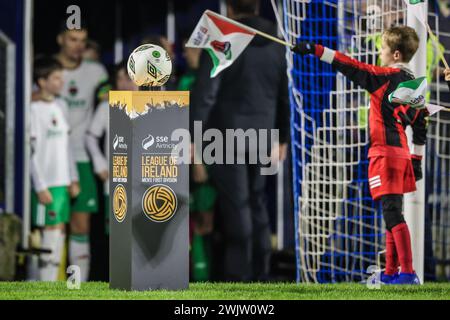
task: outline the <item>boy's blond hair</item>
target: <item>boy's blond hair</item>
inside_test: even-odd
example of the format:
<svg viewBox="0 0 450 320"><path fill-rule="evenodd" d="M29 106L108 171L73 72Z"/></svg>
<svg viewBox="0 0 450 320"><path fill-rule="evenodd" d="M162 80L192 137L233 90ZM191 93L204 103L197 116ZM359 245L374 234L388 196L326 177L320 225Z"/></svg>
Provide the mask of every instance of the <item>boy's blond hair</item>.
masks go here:
<svg viewBox="0 0 450 320"><path fill-rule="evenodd" d="M383 35L383 39L393 54L397 50L402 54L403 62L409 62L417 51L419 44L419 38L416 32L413 28L406 26L394 26L384 31Z"/></svg>

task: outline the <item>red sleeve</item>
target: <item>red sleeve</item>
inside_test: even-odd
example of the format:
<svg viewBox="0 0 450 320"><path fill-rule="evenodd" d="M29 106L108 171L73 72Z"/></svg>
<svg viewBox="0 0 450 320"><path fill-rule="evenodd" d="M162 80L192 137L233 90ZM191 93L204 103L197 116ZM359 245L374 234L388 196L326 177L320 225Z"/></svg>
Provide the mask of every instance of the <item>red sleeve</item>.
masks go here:
<svg viewBox="0 0 450 320"><path fill-rule="evenodd" d="M392 75L400 72L401 70L397 68L385 67L376 66L361 62L346 55L338 51L333 51L320 45L316 45L316 50L315 55L325 61L331 63L340 72L352 81L370 92L374 92L387 82ZM332 61L328 58L333 55Z"/></svg>

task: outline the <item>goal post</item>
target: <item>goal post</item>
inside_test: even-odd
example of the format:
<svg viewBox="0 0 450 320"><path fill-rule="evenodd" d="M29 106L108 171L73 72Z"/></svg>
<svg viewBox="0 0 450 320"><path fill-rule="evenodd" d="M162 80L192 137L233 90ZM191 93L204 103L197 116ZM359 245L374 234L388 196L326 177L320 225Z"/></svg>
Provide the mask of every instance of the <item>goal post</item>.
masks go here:
<svg viewBox="0 0 450 320"><path fill-rule="evenodd" d="M10 39L0 30L0 153L3 155L0 160L0 214L2 209L9 213L14 212L14 178L14 132L15 128L14 124L15 118L15 62L16 48L14 42Z"/></svg>
<svg viewBox="0 0 450 320"><path fill-rule="evenodd" d="M404 195L404 215L410 231L411 237L411 242L413 257L413 267L423 284L424 278L424 266L425 226L425 186L427 175L424 173L424 178L420 181L416 182L417 191ZM411 61L410 65L416 77L426 76L427 50L427 29L422 25L411 11L407 11L407 25L416 30L420 40L418 49L415 55ZM412 143L412 130L408 128L407 135L411 151ZM426 158L422 162L422 172L426 173ZM427 153L425 145L424 157L426 157ZM427 16L427 11L424 15Z"/></svg>

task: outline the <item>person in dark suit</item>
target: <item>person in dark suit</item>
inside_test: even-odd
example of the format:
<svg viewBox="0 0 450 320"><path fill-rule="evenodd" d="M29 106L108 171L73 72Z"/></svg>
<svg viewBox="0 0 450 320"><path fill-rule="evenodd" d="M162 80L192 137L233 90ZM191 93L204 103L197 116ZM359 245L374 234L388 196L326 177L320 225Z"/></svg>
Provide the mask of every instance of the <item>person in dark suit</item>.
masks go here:
<svg viewBox="0 0 450 320"><path fill-rule="evenodd" d="M279 129L279 143L272 144L268 143L267 153L278 161L286 158L290 124L287 71L284 47L257 35L233 64L214 78L209 78L213 63L207 53L203 52L195 84L191 93L191 124L195 121L202 121L203 129L214 128L224 133L226 129L268 129ZM213 164L210 168L211 178L218 192L218 218L222 231L224 244L223 269L225 281L262 281L268 278L271 247L271 234L265 196L266 177L261 174L262 163L252 164L236 164L239 155L235 151L233 164ZM258 16L259 0L227 0L228 17L244 24L269 34L276 35L276 25ZM247 161L251 152L259 152L259 145L246 144L244 155Z"/></svg>

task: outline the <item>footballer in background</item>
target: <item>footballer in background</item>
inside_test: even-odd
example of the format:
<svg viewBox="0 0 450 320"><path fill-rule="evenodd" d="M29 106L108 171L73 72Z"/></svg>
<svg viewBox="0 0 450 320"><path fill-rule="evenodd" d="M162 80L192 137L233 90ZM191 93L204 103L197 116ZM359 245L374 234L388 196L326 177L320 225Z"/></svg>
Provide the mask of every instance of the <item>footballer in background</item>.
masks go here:
<svg viewBox="0 0 450 320"><path fill-rule="evenodd" d="M98 212L97 186L91 162L85 144L85 136L94 112L96 88L107 79L107 70L99 63L83 59L88 37L88 32L85 26L75 30L68 30L64 22L57 39L60 50L56 57L63 67L64 86L61 95L66 101L69 107L69 123L71 130L70 142L74 150L80 182L80 195L72 202L71 213L69 247L69 263L81 267L81 281L88 281L90 265L90 243L89 239L90 227L90 214Z"/></svg>

